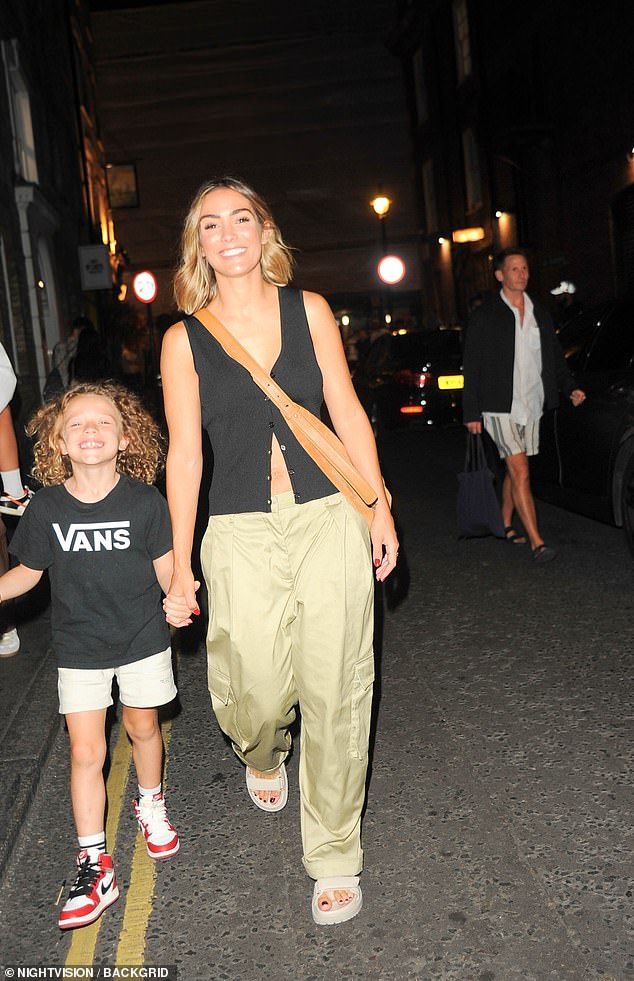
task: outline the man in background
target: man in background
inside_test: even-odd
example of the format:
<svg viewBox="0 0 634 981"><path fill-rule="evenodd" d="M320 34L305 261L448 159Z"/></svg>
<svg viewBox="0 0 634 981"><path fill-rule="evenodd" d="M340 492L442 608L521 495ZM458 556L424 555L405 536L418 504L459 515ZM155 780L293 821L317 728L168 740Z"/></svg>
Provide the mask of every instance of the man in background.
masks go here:
<svg viewBox="0 0 634 981"><path fill-rule="evenodd" d="M513 528L513 513L517 512L529 542L533 561L542 563L555 559L556 551L545 543L538 526L535 504L530 484L528 457L537 454L539 447L539 422L544 409L558 406L560 391L568 396L576 407L585 400L585 393L576 387L555 334L551 316L545 307L526 293L529 276L528 259L523 249L511 248L498 253L494 262L494 274L501 288L473 311L469 321L464 350L463 420L470 433L481 433L483 426L492 438L506 467L502 491L502 515L507 541L515 545L525 544L527 539Z"/></svg>

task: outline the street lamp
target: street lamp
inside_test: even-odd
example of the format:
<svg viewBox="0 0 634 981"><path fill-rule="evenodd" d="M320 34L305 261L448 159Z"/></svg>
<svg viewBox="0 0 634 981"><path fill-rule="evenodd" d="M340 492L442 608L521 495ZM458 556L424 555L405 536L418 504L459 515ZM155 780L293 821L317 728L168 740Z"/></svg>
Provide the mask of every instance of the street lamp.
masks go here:
<svg viewBox="0 0 634 981"><path fill-rule="evenodd" d="M133 279L133 291L137 300L146 306L147 316L147 321L151 350L150 354L152 370L155 382L158 378L158 359L155 341L154 322L152 311L152 303L156 298L158 291L157 281L154 275L149 270L145 270L136 274Z"/></svg>
<svg viewBox="0 0 634 981"><path fill-rule="evenodd" d="M390 209L392 202L390 198L380 193L370 201L370 205L379 220L381 231L381 240L382 250L381 263L388 254L388 243L386 221L387 215ZM386 283L387 288L385 294L382 298L382 324L391 322L391 299L389 288ZM383 279L379 271L380 278L385 282Z"/></svg>
<svg viewBox="0 0 634 981"><path fill-rule="evenodd" d="M386 225L386 218L392 203L388 196L378 195L370 201L370 205L378 218L380 222L382 240L383 256L387 255L388 249L388 245Z"/></svg>

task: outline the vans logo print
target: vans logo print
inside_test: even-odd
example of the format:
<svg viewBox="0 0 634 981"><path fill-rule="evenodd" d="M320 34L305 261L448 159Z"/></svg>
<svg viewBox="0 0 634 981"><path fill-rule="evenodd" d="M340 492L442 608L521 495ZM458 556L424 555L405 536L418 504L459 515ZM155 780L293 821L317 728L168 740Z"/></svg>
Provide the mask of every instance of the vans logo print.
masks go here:
<svg viewBox="0 0 634 981"><path fill-rule="evenodd" d="M64 552L74 552L85 551L89 552L105 550L124 550L130 548L130 521L114 521L110 522L84 523L71 523L65 535L58 523L51 525Z"/></svg>

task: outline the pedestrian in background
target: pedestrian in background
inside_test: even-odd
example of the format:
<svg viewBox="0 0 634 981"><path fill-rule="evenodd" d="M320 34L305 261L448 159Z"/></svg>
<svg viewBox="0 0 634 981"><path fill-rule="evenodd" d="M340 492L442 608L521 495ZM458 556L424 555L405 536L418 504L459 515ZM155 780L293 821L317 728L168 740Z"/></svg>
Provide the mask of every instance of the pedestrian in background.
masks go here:
<svg viewBox="0 0 634 981"><path fill-rule="evenodd" d="M84 926L94 921L120 896L110 854L106 854L104 765L106 754L105 722L107 709L112 703L112 682L116 675L123 709L123 723L132 743L139 788L132 806L152 859L172 856L179 848L179 837L167 818L161 784L163 746L156 708L175 698L168 628L161 607L161 589L167 590L173 569L169 515L163 496L151 484L163 459L159 428L132 393L114 384L82 384L40 408L26 429L35 439L34 474L45 486L35 494L9 546L21 563L0 578L0 602L24 594L38 583L45 569L50 572L52 643L57 658L60 713L65 715L70 741L70 792L78 839L77 876L57 921L62 929Z"/></svg>
<svg viewBox="0 0 634 981"><path fill-rule="evenodd" d="M21 470L16 436L10 404L17 386L17 378L4 348L0 343L0 475L3 491L0 497L0 514L19 517L23 514L33 495L32 491L25 486ZM12 613L12 604L4 608L0 608L0 658L8 658L16 655L20 648L20 640ZM10 566L7 542L7 530L4 522L0 517L0 575L6 573Z"/></svg>
<svg viewBox="0 0 634 981"><path fill-rule="evenodd" d="M0 496L0 513L15 517L20 517L31 500L32 491L25 486L20 467L17 441L10 406L17 384L17 378L4 347L0 343L0 477L2 481L3 492Z"/></svg>
<svg viewBox="0 0 634 981"><path fill-rule="evenodd" d="M513 528L513 512L517 512L529 541L533 560L540 563L552 560L557 552L545 543L538 526L535 504L530 485L528 457L538 453L540 419L544 408L556 408L560 391L569 396L574 407L585 400L585 393L576 387L555 334L551 316L545 307L526 293L529 276L528 260L525 251L511 247L499 253L494 260L494 274L501 287L499 293L491 296L474 310L469 321L464 350L463 420L470 433L481 433L483 425L492 438L506 467L502 491L502 515L507 541L513 544L526 544L526 538Z"/></svg>
<svg viewBox="0 0 634 981"><path fill-rule="evenodd" d="M364 863L359 834L365 793L373 675L373 557L377 579L382 582L395 566L398 544L383 486L372 429L353 389L338 326L324 298L290 288L291 256L265 202L248 186L230 177L205 183L194 197L183 227L181 261L175 282L176 303L188 316L165 333L161 364L166 417L169 429L167 492L174 534L175 573L164 606L178 617L183 599L192 614L198 612L191 556L202 465L201 420L210 437L214 456L207 529L200 554L211 601L207 644L209 688L216 717L245 767L248 796L261 811L275 813L286 805L288 790L285 762L291 747L290 729L299 703L302 722L299 775L304 867L315 882L311 915L320 924L340 922L356 915L363 904L358 876ZM323 402L355 466L374 488L378 497L370 542L367 525L301 447L278 410L192 313L206 306L261 365L294 398L318 416Z"/></svg>
<svg viewBox="0 0 634 981"><path fill-rule="evenodd" d="M44 387L43 397L45 401L58 395L70 386L73 379L73 365L81 332L86 327L92 328L92 322L86 317L77 317L72 323L70 332L67 338L58 342L53 349L52 358L52 368Z"/></svg>
<svg viewBox="0 0 634 981"><path fill-rule="evenodd" d="M71 378L73 382L94 382L109 377L111 372L105 344L102 336L88 319L82 328L77 340L76 349L70 365Z"/></svg>

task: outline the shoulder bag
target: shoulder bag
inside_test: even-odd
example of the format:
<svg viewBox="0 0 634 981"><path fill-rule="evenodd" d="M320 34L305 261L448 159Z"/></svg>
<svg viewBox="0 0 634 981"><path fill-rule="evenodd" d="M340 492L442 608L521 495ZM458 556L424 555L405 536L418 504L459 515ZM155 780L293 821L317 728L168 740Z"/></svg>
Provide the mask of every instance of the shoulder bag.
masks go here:
<svg viewBox="0 0 634 981"><path fill-rule="evenodd" d="M499 504L494 485L494 476L487 464L482 434L468 433L464 467L464 471L457 475L459 484L457 506L458 538L480 537L490 535L503 538L505 534Z"/></svg>

